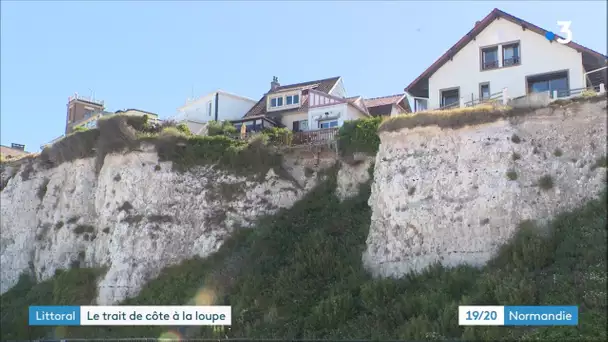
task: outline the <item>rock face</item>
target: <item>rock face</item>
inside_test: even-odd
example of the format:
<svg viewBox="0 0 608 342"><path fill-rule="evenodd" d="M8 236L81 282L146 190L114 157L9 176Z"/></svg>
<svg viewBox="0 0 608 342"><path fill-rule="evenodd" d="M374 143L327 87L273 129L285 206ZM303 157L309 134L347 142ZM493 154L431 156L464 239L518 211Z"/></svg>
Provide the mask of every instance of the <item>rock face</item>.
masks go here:
<svg viewBox="0 0 608 342"><path fill-rule="evenodd" d="M562 108L543 108L521 118L458 129L440 129L436 126L422 127L381 134L381 146L376 158L374 180L369 204L374 212L363 260L367 268L377 276L394 277L421 270L434 263L450 266L463 264L483 265L496 253L499 247L510 239L521 221L550 217L561 211L573 208L586 200L597 196L605 181L606 169L596 163L606 156L606 101L592 103L575 104Z"/></svg>
<svg viewBox="0 0 608 342"><path fill-rule="evenodd" d="M105 267L107 271L99 284L98 304L113 304L136 294L147 281L156 276L162 268L197 255L204 257L218 250L225 238L235 229L249 226L258 217L292 205L316 184L319 167L311 167L306 176L298 174L294 179L280 178L270 170L263 181L253 180L205 167L201 167L182 173L173 172L171 162L159 163L157 153L149 148L143 152L107 155L99 174L95 173L95 158L77 160L49 170L37 170L28 176L26 167L22 167L15 176L6 181L7 175L3 174L4 188L1 193L1 288L2 294L16 284L20 274L31 271L39 281L53 277L55 270L77 266L86 267Z"/></svg>

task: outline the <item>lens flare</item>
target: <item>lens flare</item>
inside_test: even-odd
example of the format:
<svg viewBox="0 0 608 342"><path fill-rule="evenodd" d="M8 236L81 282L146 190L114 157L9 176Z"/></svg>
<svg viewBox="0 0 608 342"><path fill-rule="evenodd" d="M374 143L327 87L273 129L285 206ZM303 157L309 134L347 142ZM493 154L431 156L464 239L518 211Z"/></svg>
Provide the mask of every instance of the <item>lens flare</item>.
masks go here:
<svg viewBox="0 0 608 342"><path fill-rule="evenodd" d="M197 292L197 293L194 299L195 305L203 306L208 305L213 305L215 301L215 294L213 291L206 289L202 289Z"/></svg>
<svg viewBox="0 0 608 342"><path fill-rule="evenodd" d="M159 336L159 340L163 340L178 341L182 341L183 339L181 335L178 332L174 331L167 331Z"/></svg>

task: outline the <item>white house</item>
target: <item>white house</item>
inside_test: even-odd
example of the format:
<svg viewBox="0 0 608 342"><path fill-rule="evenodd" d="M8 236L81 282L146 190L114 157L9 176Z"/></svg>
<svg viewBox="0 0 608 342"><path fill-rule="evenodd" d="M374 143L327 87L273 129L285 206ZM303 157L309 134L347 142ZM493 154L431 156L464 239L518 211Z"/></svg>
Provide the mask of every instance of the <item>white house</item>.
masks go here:
<svg viewBox="0 0 608 342"><path fill-rule="evenodd" d="M270 89L247 113L242 119L233 121L235 125L239 126L243 124L247 125L247 131L257 131L269 126L282 126L297 132L339 127L346 121L370 116L360 96L347 98L341 76L337 77L282 86L274 76Z"/></svg>
<svg viewBox="0 0 608 342"><path fill-rule="evenodd" d="M173 119L176 121L186 123L190 128L193 133L197 133L209 121L228 121L242 118L257 102L252 99L223 91L218 90L190 101L187 101L185 105L177 109L177 113Z"/></svg>
<svg viewBox="0 0 608 342"><path fill-rule="evenodd" d="M606 74L607 56L572 42L562 44L556 39L563 38L495 8L487 17L476 23L473 29L468 33L409 85L404 89L412 102L413 111L459 106L464 106L505 94L511 99L537 92L548 92L560 97L569 95L571 90L606 84Z"/></svg>

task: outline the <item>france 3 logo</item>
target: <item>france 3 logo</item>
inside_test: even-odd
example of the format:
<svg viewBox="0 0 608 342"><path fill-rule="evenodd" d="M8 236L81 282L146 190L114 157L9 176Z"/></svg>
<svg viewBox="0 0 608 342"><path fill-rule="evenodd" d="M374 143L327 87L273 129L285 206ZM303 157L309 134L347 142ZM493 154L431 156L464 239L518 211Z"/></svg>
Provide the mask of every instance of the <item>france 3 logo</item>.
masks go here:
<svg viewBox="0 0 608 342"><path fill-rule="evenodd" d="M562 38L549 31L545 33L545 37L550 41L556 40L558 43L563 44L567 44L571 42L572 40L571 21L557 21L557 25L561 28L559 33L563 33L566 38Z"/></svg>

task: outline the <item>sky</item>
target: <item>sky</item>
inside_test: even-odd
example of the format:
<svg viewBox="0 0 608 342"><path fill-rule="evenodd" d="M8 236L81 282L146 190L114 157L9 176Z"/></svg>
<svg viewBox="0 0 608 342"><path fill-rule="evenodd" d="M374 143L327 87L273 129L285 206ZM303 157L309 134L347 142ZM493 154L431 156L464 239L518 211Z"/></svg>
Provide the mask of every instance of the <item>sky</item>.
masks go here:
<svg viewBox="0 0 608 342"><path fill-rule="evenodd" d="M557 21L572 21L573 41L607 55L606 1L414 1L323 1L183 1L1 1L0 74L0 139L2 145L25 144L28 151L37 152L41 145L63 134L68 97L76 93L105 101L107 111L134 108L157 113L163 118L173 115L189 96L199 96L220 89L258 100L269 88L273 76L277 76L282 85L342 75L348 96L374 97L402 93L403 89L495 7L548 30L559 32Z"/></svg>

